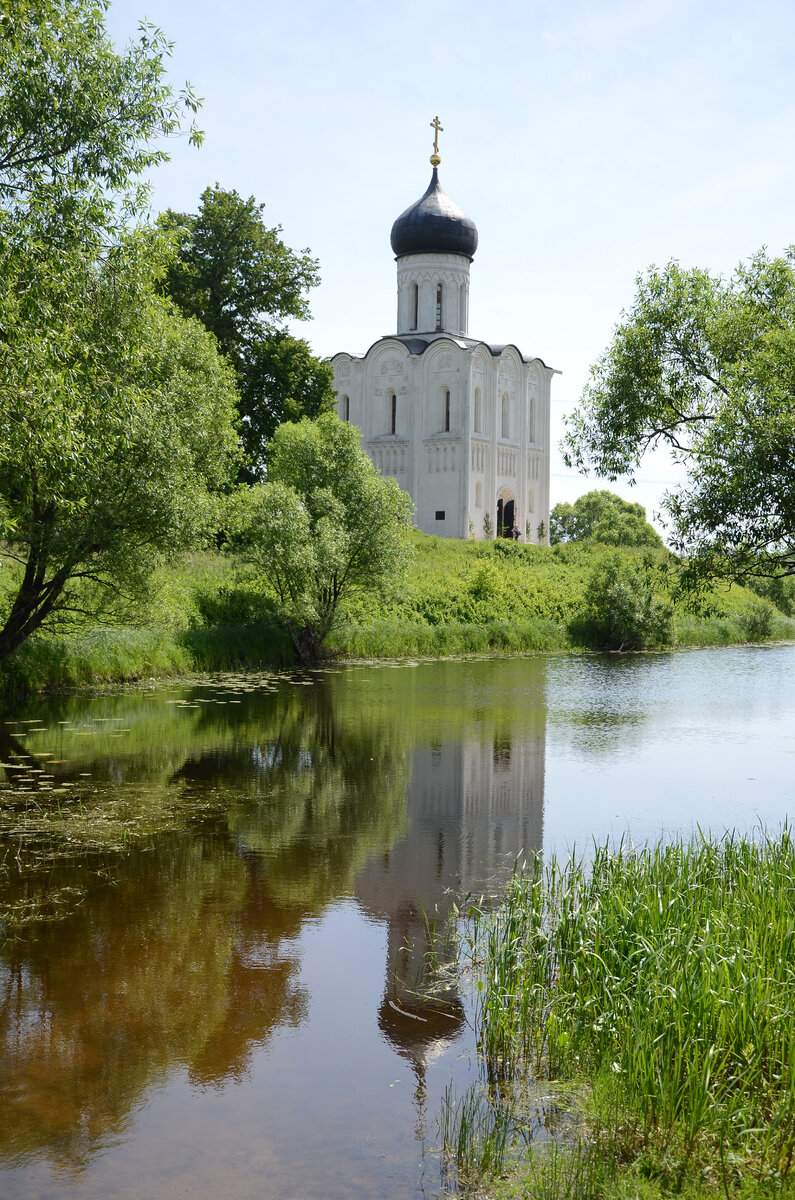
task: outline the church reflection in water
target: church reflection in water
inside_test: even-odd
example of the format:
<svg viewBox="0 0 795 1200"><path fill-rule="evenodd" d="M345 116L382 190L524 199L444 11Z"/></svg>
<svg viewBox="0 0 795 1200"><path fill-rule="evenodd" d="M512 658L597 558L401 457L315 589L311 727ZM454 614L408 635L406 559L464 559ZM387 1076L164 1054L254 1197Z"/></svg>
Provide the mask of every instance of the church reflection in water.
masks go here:
<svg viewBox="0 0 795 1200"><path fill-rule="evenodd" d="M453 976L442 970L451 916L466 897L494 897L510 876L517 859L542 852L544 784L544 720L540 718L519 728L493 726L486 718L464 741L448 741L414 751L408 790L406 835L380 860L369 863L356 882L356 896L365 910L388 925L385 990L377 1019L384 1036L410 1064L416 1078L416 1099L421 1109L424 1104L426 1067L460 1034L466 1013Z"/></svg>

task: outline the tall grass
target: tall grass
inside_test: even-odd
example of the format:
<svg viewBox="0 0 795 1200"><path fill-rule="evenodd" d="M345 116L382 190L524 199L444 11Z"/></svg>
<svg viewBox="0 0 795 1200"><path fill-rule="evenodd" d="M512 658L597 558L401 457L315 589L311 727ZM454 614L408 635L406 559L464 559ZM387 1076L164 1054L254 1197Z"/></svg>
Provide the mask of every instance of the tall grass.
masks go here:
<svg viewBox="0 0 795 1200"><path fill-rule="evenodd" d="M448 1086L442 1099L441 1129L443 1172L448 1189L471 1190L501 1168L505 1161L510 1138L513 1132L514 1121L510 1108L479 1084L469 1086L461 1096L456 1096L452 1085Z"/></svg>
<svg viewBox="0 0 795 1200"><path fill-rule="evenodd" d="M142 628L109 628L89 629L62 636L37 636L31 638L3 664L0 673L0 687L7 693L49 688L76 687L116 681L141 679L184 673L193 669L193 661L189 652L169 630Z"/></svg>
<svg viewBox="0 0 795 1200"><path fill-rule="evenodd" d="M415 620L388 619L371 621L367 624L347 624L331 635L330 646L338 653L355 658L381 658L415 655L428 657L560 649L569 645L565 630L557 623L547 618L536 617L523 619L487 621L479 624L453 620L438 624L429 624Z"/></svg>
<svg viewBox="0 0 795 1200"><path fill-rule="evenodd" d="M606 1187L601 1162L615 1182L631 1163L669 1193L744 1195L748 1187L790 1186L795 1180L795 847L787 830L758 842L739 837L658 846L641 850L598 848L592 862L536 863L517 873L498 911L472 910L467 953L478 972L477 1025L485 1077L492 1088L505 1082L577 1079L589 1095L588 1136L575 1154L570 1145L563 1156L570 1164L587 1156L599 1188L589 1192L582 1177L571 1197L620 1195ZM539 1167L548 1172L553 1159L548 1154Z"/></svg>

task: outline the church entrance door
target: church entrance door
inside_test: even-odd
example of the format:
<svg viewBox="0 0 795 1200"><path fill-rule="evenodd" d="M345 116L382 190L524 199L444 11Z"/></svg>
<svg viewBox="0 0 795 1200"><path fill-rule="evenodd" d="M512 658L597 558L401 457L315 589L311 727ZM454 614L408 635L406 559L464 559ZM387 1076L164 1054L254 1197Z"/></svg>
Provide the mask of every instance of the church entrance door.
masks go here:
<svg viewBox="0 0 795 1200"><path fill-rule="evenodd" d="M509 491L503 490L497 500L497 536L511 538L515 522L515 500Z"/></svg>

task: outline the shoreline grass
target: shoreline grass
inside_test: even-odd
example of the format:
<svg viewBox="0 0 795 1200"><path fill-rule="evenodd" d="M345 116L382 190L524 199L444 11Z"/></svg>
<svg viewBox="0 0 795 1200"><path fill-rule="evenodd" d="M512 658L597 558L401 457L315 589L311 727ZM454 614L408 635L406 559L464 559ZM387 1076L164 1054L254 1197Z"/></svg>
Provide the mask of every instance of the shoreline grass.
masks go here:
<svg viewBox="0 0 795 1200"><path fill-rule="evenodd" d="M570 543L549 548L508 542L470 542L413 533L414 561L408 576L387 597L355 596L329 642L329 660L374 660L407 657L434 658L590 649L580 627L588 580L595 567L616 549L587 543ZM225 671L290 667L296 663L288 637L278 624L275 602L248 565L230 555L207 550L160 569L139 624L34 636L0 668L0 688L8 694L49 689L76 688ZM795 640L795 618L768 598L735 586L714 588L701 614L675 612L673 646L703 646ZM643 561L642 552L630 548L619 552L630 567ZM660 551L654 578L665 580L666 552Z"/></svg>
<svg viewBox="0 0 795 1200"><path fill-rule="evenodd" d="M670 1196L742 1198L795 1195L795 845L787 828L777 836L754 841L741 837L662 844L640 850L597 848L591 862L535 862L517 873L498 909L470 908L461 961L476 977L476 1028L482 1072L479 1105L492 1108L496 1145L489 1145L488 1119L474 1116L473 1100L459 1106L473 1135L447 1119L447 1151L457 1160L460 1193L492 1196L558 1200L657 1200ZM471 1167L483 1161L489 1166L485 1176ZM509 1116L513 1136L504 1137Z"/></svg>
<svg viewBox="0 0 795 1200"><path fill-rule="evenodd" d="M67 635L32 637L9 662L0 665L0 693L10 696L34 692L83 689L153 680L187 678L200 674L299 667L288 638L277 626L250 624L179 630L130 627L89 629ZM345 625L330 637L328 663L481 657L534 653L609 653L574 644L565 627L546 619L519 621L496 620L482 625L460 622L432 626L418 622L379 621L366 626ZM689 620L674 645L650 650L654 652L795 641L795 621L789 621L766 639L750 638L739 620Z"/></svg>

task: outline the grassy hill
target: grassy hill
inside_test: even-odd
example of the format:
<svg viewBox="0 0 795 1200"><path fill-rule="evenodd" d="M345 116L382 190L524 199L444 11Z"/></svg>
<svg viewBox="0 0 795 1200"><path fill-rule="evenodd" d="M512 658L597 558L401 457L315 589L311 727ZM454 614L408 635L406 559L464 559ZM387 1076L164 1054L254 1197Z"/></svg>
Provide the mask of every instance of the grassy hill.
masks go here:
<svg viewBox="0 0 795 1200"><path fill-rule="evenodd" d="M404 578L392 581L386 595L355 597L330 643L333 654L346 657L440 656L586 648L590 644L582 621L589 581L595 568L609 558L652 578L655 592L672 609L671 644L704 645L795 637L791 595L785 589L772 600L738 586L718 585L703 599L699 613L691 612L676 598L669 557L665 551L617 550L593 543L567 543L548 548L504 541L478 542L438 538L413 532L413 560ZM5 688L74 686L206 671L288 664L293 660L289 642L277 625L275 602L251 569L232 555L208 552L191 555L157 574L152 594L134 626L78 630L67 635L34 637L4 668Z"/></svg>

